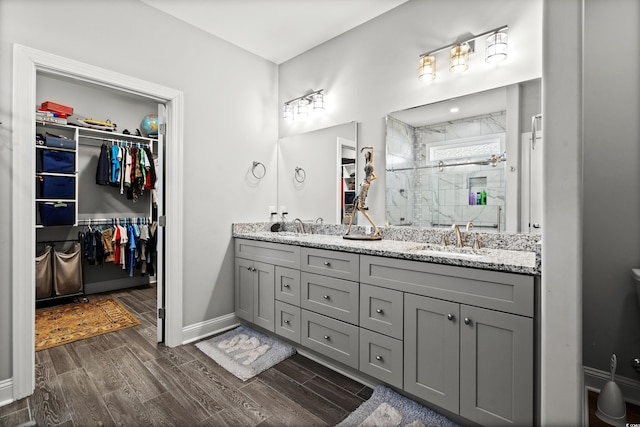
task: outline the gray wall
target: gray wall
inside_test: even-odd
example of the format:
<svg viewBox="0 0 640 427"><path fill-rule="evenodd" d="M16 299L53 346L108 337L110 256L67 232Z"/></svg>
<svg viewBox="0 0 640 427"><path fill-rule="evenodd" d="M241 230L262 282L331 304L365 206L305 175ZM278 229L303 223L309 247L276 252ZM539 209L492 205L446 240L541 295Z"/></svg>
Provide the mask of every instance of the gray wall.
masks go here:
<svg viewBox="0 0 640 427"><path fill-rule="evenodd" d="M308 89L325 89L328 110L324 116L302 122L287 122L280 118L280 137L354 120L359 123L358 146L375 146L375 169L379 177L371 186L367 200L369 212L378 226L385 223L385 119L388 113L450 98L541 77L541 25L542 15L541 0L485 0L481 2L470 0L412 0L356 28L280 65L279 72L279 104L301 95ZM418 80L417 75L418 58L420 54L454 42L458 37L469 32L477 34L505 24L509 24L509 37L512 42L509 60L497 66L489 66L479 54L471 56L469 71L459 74L448 72L446 52L438 56L437 78L429 84ZM358 167L357 183L362 180L363 171Z"/></svg>
<svg viewBox="0 0 640 427"><path fill-rule="evenodd" d="M277 103L277 66L137 1L126 0L85 2L70 0L52 2L44 0L0 0L0 152L0 200L0 243L0 381L11 377L12 363L11 308L11 206L11 157L12 43L17 43L173 88L184 92L184 178L183 189L184 227L184 275L183 326L188 326L233 312L233 257L231 239L231 222L264 219L267 205L276 203L276 164L277 116L280 110ZM253 159L266 164L268 174L257 183L248 179Z"/></svg>
<svg viewBox="0 0 640 427"><path fill-rule="evenodd" d="M583 270L583 318L584 326L583 357L584 365L608 372L611 353L616 353L618 360L618 374L639 381L640 377L630 366L631 358L640 357L640 309L630 269L640 267L640 56L636 44L640 37L640 3L636 0L585 0L584 74L584 148L583 183L584 187Z"/></svg>

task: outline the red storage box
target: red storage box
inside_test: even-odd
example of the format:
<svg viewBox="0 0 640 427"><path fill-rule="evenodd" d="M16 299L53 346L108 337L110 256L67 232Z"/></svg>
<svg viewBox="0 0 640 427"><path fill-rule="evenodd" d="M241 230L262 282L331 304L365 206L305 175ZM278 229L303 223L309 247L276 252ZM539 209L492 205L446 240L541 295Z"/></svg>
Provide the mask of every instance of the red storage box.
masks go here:
<svg viewBox="0 0 640 427"><path fill-rule="evenodd" d="M73 114L73 108L60 104L59 104L49 101L41 103L41 108L47 110L66 114L71 115Z"/></svg>

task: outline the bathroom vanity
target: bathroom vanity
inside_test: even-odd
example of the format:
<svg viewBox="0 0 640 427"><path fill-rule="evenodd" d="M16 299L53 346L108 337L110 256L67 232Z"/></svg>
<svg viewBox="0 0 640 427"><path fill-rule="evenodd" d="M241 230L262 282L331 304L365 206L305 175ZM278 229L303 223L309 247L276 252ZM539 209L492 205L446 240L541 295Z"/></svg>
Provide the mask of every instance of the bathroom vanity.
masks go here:
<svg viewBox="0 0 640 427"><path fill-rule="evenodd" d="M297 344L300 349L309 350L330 365L393 387L432 405L483 425L531 425L535 424L537 353L537 294L539 286L540 250L524 235L496 235L494 245L516 242L517 250L485 247L479 250L430 243L438 236L391 239L376 242L345 240L342 235L275 233L252 226L235 225L235 311L239 318ZM439 229L433 233L449 233ZM467 233L466 239L476 238Z"/></svg>

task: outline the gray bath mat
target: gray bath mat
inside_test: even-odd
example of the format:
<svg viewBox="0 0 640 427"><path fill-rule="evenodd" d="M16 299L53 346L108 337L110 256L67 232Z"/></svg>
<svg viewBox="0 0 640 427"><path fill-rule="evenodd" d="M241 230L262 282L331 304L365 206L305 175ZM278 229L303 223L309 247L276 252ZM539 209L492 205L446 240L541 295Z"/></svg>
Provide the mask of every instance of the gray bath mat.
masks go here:
<svg viewBox="0 0 640 427"><path fill-rule="evenodd" d="M207 340L196 343L196 347L205 353L225 369L244 381L260 373L294 354L295 348L244 326L240 326L232 330Z"/></svg>
<svg viewBox="0 0 640 427"><path fill-rule="evenodd" d="M372 396L345 419L336 427L394 427L398 426L417 427L427 426L432 427L453 427L458 425L446 417L403 396L384 386L376 386Z"/></svg>

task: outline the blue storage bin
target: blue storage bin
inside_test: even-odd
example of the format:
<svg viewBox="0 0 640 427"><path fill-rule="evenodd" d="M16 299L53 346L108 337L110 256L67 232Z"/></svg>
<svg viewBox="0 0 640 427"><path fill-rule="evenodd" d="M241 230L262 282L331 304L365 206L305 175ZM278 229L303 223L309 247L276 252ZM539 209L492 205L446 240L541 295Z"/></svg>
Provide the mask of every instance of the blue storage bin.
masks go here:
<svg viewBox="0 0 640 427"><path fill-rule="evenodd" d="M76 144L75 140L71 139L64 138L51 136L47 135L45 139L45 146L50 147L59 148L72 149L76 149Z"/></svg>
<svg viewBox="0 0 640 427"><path fill-rule="evenodd" d="M41 149L37 149L37 157L36 168L38 172L59 173L66 173L71 174L75 173L75 152Z"/></svg>
<svg viewBox="0 0 640 427"><path fill-rule="evenodd" d="M38 176L36 179L36 198L53 199L75 199L75 177L46 176Z"/></svg>
<svg viewBox="0 0 640 427"><path fill-rule="evenodd" d="M43 226L49 226L72 225L75 223L75 203L71 202L61 202L57 203L49 202L43 202L39 204L40 219Z"/></svg>

